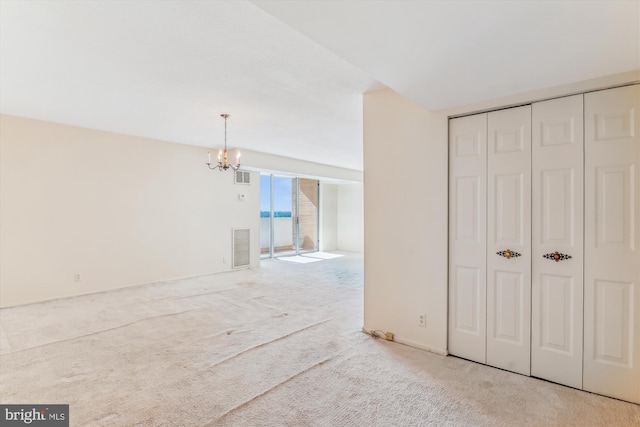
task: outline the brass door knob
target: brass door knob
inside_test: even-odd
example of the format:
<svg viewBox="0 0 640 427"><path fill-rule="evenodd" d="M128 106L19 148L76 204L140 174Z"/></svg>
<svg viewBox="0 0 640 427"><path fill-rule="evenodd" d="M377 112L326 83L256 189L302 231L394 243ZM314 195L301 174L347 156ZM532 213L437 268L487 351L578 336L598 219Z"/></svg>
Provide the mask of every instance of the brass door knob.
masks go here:
<svg viewBox="0 0 640 427"><path fill-rule="evenodd" d="M521 256L521 254L517 252L508 249L504 251L500 251L496 252L497 255L502 256L508 259L509 259L513 257L517 257Z"/></svg>
<svg viewBox="0 0 640 427"><path fill-rule="evenodd" d="M556 262L563 260L571 259L573 257L572 256L565 254L560 253L557 251L553 253L544 254L542 258L553 260Z"/></svg>

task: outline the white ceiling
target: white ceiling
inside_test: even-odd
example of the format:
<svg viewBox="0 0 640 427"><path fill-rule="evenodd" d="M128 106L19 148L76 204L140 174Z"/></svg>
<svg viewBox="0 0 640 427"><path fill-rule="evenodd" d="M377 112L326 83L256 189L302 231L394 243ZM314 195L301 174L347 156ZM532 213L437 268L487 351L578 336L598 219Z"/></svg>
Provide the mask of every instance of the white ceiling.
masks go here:
<svg viewBox="0 0 640 427"><path fill-rule="evenodd" d="M363 70L372 77L430 110L439 110L579 81L640 69L640 2L636 0L501 1L301 1L297 2L262 0L253 3Z"/></svg>
<svg viewBox="0 0 640 427"><path fill-rule="evenodd" d="M4 1L0 2L0 110L4 113L188 144L215 147L224 142L224 122L219 113L229 112L228 145L354 169L362 169L362 93L379 85L360 70L305 37L249 2L201 1Z"/></svg>
<svg viewBox="0 0 640 427"><path fill-rule="evenodd" d="M0 112L194 145L217 147L223 142L222 112L229 112L229 145L353 169L362 169L362 92L381 87L381 82L431 110L441 109L562 84L640 69L640 10L638 1L368 1L85 1L0 1Z"/></svg>

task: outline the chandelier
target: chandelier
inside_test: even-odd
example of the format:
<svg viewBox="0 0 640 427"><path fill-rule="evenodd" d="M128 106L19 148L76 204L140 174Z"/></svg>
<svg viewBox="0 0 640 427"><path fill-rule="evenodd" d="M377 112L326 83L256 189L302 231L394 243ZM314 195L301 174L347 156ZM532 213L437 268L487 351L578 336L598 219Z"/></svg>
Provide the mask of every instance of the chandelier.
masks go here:
<svg viewBox="0 0 640 427"><path fill-rule="evenodd" d="M208 160L207 165L209 169L213 170L217 169L221 171L231 169L235 171L240 168L240 159L241 153L238 151L236 155L236 164L234 165L230 164L228 160L227 139L227 119L229 116L229 114L221 114L225 121L224 150L219 150L217 158L217 164L212 165L211 160L211 151L208 152Z"/></svg>

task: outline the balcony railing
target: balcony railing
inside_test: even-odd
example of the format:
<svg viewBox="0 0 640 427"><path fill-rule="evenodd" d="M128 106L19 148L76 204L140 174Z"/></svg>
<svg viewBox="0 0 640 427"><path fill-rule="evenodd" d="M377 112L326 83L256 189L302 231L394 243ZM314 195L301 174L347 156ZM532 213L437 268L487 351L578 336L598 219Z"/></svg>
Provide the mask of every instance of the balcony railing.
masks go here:
<svg viewBox="0 0 640 427"><path fill-rule="evenodd" d="M277 216L273 218L274 234L273 232L274 243L274 253L291 252L295 250L295 233L293 217ZM261 254L269 254L270 228L270 217L261 217L260 222L260 234ZM302 251L311 251L316 250L316 240L315 235L311 236L305 234L301 226L299 248Z"/></svg>

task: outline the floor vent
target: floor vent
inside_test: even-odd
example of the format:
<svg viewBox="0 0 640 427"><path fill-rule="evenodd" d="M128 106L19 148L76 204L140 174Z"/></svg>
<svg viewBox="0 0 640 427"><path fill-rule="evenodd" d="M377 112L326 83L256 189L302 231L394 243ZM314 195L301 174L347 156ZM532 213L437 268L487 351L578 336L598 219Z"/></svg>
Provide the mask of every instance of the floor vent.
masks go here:
<svg viewBox="0 0 640 427"><path fill-rule="evenodd" d="M233 268L245 268L250 266L250 229L246 228L241 229L233 229Z"/></svg>

